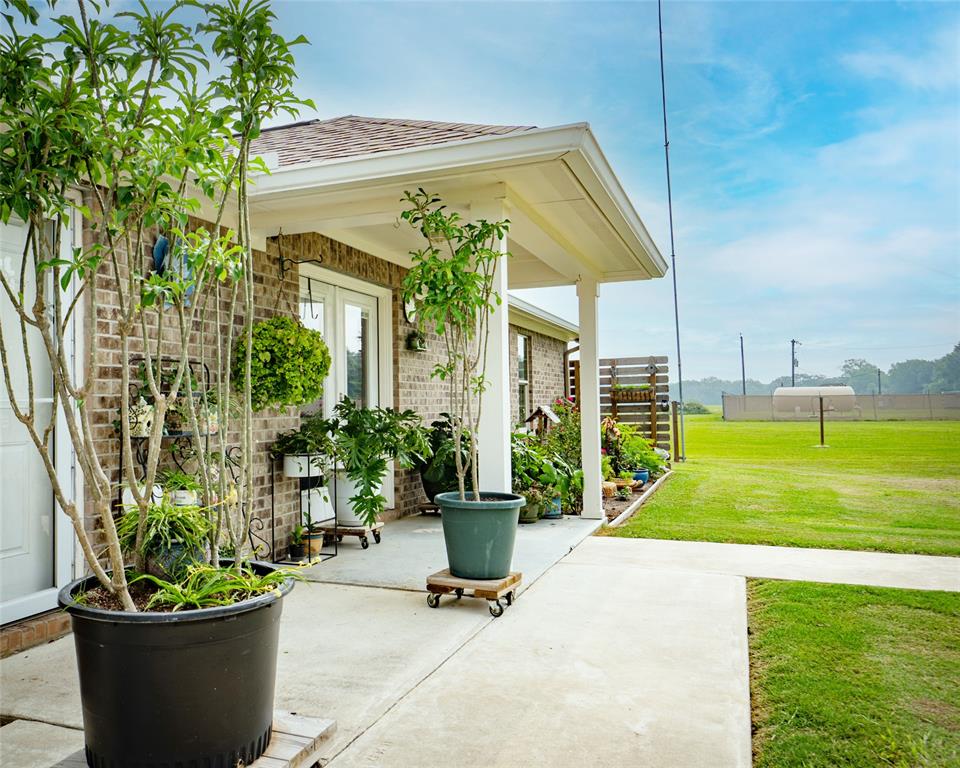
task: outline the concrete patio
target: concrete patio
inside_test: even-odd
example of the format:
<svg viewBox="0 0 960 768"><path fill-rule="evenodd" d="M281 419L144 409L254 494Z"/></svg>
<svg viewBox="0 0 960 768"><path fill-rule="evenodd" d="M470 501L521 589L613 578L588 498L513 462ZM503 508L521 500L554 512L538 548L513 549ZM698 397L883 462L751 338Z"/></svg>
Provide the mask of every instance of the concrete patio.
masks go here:
<svg viewBox="0 0 960 768"><path fill-rule="evenodd" d="M390 522L383 529L380 545L370 540L369 550L362 550L358 538L346 536L340 544L338 556L304 570L304 576L311 581L336 584L379 587L423 592L426 576L445 568L447 564L440 517L430 515L415 515ZM524 577L521 592L537 579L551 566L570 552L600 526L600 521L573 516L566 516L556 520L541 520L535 524L518 526L513 565L513 569L522 572Z"/></svg>
<svg viewBox="0 0 960 768"><path fill-rule="evenodd" d="M957 559L847 552L590 537L565 556L593 524L569 519L551 526L541 523L519 530L516 565L525 571L527 591L501 618L492 619L483 601L447 599L437 611L427 608L422 585L425 573L444 564L436 520L413 518L387 526L382 544L364 551L349 543L337 559L311 569L309 582L297 586L286 601L282 622L276 707L303 715L336 719L337 731L326 745L322 760L336 768L370 766L479 768L545 765L561 767L627 765L749 767L751 744L745 574L888 585L895 573L902 585L959 589ZM82 720L71 636L0 661L0 714L15 721L0 729L0 759L19 768L48 768L82 744ZM405 549L410 562L405 574L400 554Z"/></svg>

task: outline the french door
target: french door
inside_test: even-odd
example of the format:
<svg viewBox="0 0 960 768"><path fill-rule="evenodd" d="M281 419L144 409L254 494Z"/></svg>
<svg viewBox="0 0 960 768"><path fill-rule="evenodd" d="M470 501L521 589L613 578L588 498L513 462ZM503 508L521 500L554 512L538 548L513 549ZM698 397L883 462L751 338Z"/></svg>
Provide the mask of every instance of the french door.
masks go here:
<svg viewBox="0 0 960 768"><path fill-rule="evenodd" d="M380 405L378 350L378 303L375 297L309 278L301 278L301 318L304 325L322 332L331 354L331 367L325 383L321 406L325 416L331 415L334 405L347 396L361 407L375 407Z"/></svg>
<svg viewBox="0 0 960 768"><path fill-rule="evenodd" d="M69 522L54 500L52 486L41 459L26 429L15 416L5 385L0 390L0 625L56 607L56 591L72 577L72 531ZM27 371L21 345L22 336L18 316L5 293L0 292L0 314L14 394L21 409L25 409L31 377L37 406L36 425L41 434L52 415L57 421L51 440L60 483L67 493L73 492L74 479L72 452L60 414L54 412L52 370L38 330L27 327L26 344L30 354L32 374ZM13 285L18 284L22 252L27 234L27 226L12 220L8 225L0 225L0 268ZM33 271L28 269L25 291L27 302L36 295L37 287ZM66 231L63 238L67 250L72 243ZM40 288L53 295L52 284ZM76 352L72 348L66 351L71 357Z"/></svg>
<svg viewBox="0 0 960 768"><path fill-rule="evenodd" d="M305 410L321 411L326 416L330 416L339 400L348 397L361 407L392 406L392 366L391 321L392 295L391 290L320 268L302 267L300 282L300 315L305 327L321 331L331 353L331 368L325 381L322 399ZM393 464L383 487L389 508L393 506Z"/></svg>

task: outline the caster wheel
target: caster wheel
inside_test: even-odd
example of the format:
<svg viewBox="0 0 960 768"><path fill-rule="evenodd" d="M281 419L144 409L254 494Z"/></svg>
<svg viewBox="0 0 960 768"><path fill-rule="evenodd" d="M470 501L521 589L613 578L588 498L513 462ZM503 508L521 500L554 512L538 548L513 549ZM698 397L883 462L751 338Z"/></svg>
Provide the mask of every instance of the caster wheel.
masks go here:
<svg viewBox="0 0 960 768"><path fill-rule="evenodd" d="M464 593L464 589L460 588L455 589L456 597L458 600L462 598Z"/></svg>
<svg viewBox="0 0 960 768"><path fill-rule="evenodd" d="M506 603L508 607L513 605L514 598L514 593L513 591L506 593Z"/></svg>
<svg viewBox="0 0 960 768"><path fill-rule="evenodd" d="M370 544L369 545L369 541L366 536L362 537L360 542L361 544L361 548L365 550L369 548Z"/></svg>
<svg viewBox="0 0 960 768"><path fill-rule="evenodd" d="M373 534L374 540L378 545L381 541L381 533L378 531L374 531Z"/></svg>
<svg viewBox="0 0 960 768"><path fill-rule="evenodd" d="M337 535L336 539L338 543L342 542L343 540L343 536L341 535Z"/></svg>
<svg viewBox="0 0 960 768"><path fill-rule="evenodd" d="M502 615L504 611L504 607L501 602L498 600L489 604L489 610L492 616L496 618Z"/></svg>
<svg viewBox="0 0 960 768"><path fill-rule="evenodd" d="M436 608L439 606L440 598L439 594L430 593L427 597L427 603L430 608Z"/></svg>

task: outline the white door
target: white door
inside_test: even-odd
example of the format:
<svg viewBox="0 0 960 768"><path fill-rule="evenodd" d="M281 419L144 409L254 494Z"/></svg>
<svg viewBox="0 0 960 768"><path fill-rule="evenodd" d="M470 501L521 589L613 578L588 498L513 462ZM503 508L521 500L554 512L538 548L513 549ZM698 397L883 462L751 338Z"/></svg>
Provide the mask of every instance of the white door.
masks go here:
<svg viewBox="0 0 960 768"><path fill-rule="evenodd" d="M325 416L330 416L336 404L347 396L359 406L371 408L392 402L392 348L389 344L391 294L389 290L315 268L312 274L301 275L300 306L301 319L306 327L321 331L331 353L331 367L325 383L322 401L314 410L321 410ZM383 490L389 508L394 505L392 462Z"/></svg>
<svg viewBox="0 0 960 768"><path fill-rule="evenodd" d="M0 389L0 623L6 623L55 607L57 588L70 578L72 541L69 525L54 501L51 484L41 459L25 428L14 415L5 386ZM3 327L13 390L22 409L27 403L28 375L21 346L22 335L17 315L5 293L0 292L0 323ZM38 331L28 327L26 337L31 360L38 432L49 423L53 406L53 385L51 368ZM8 278L18 279L22 252L27 230L25 225L12 223L0 226L0 267ZM61 429L53 432L54 452L59 465L65 465L61 476L66 488L71 488L69 445L63 445ZM31 275L25 286L27 301L36 293L35 281Z"/></svg>

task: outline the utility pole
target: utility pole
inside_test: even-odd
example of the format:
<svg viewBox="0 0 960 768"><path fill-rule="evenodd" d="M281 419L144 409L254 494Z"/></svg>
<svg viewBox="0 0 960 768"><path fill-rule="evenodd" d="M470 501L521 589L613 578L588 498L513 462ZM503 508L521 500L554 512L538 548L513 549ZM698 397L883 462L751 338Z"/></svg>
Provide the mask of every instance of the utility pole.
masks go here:
<svg viewBox="0 0 960 768"><path fill-rule="evenodd" d="M795 339L791 339L791 386L795 388L795 371L798 364L795 354L795 347L801 345L801 342Z"/></svg>
<svg viewBox="0 0 960 768"><path fill-rule="evenodd" d="M878 395L882 395L881 371L877 366L877 377L878 391Z"/></svg>
<svg viewBox="0 0 960 768"><path fill-rule="evenodd" d="M740 333L740 344L741 362L742 384L742 395L746 397L745 367L744 346L744 342L742 333Z"/></svg>

